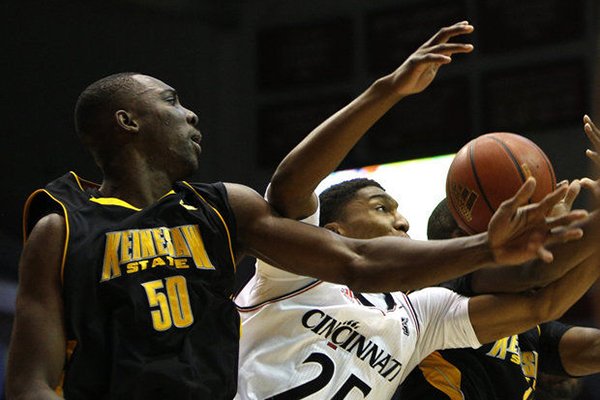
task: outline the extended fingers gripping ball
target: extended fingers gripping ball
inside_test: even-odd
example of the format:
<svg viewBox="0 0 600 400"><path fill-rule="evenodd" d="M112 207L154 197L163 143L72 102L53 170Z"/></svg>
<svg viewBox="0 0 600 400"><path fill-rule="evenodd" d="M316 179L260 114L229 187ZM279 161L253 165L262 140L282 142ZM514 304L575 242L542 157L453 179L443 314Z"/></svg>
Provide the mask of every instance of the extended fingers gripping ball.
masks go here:
<svg viewBox="0 0 600 400"><path fill-rule="evenodd" d="M458 225L465 231L472 234L486 231L491 217L503 201L513 196L529 176L536 177L537 186L530 201L537 202L556 188L556 179L552 165L545 153L532 141L515 133L497 132L483 135L472 140L460 149L450 166L446 183L446 193L450 209Z"/></svg>

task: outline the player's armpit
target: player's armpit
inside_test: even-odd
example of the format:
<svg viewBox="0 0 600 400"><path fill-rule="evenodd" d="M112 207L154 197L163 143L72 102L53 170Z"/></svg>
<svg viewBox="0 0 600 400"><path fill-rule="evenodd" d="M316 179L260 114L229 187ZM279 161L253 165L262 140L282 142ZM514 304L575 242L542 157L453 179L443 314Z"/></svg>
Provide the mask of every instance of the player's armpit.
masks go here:
<svg viewBox="0 0 600 400"><path fill-rule="evenodd" d="M8 398L42 398L46 399L59 398L53 390L58 386L65 359L65 335L61 281L60 276L66 230L64 218L57 214L50 214L39 221L32 231L24 247L19 266L19 288L17 296L15 317L8 359L6 389Z"/></svg>

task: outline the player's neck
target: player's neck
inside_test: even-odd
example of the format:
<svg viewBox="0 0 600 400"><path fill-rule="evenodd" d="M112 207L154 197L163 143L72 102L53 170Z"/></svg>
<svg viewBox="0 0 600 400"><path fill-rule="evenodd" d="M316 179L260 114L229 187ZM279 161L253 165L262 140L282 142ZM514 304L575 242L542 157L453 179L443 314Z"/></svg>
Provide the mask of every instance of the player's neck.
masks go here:
<svg viewBox="0 0 600 400"><path fill-rule="evenodd" d="M158 171L142 170L133 168L113 173L106 173L99 191L103 197L113 197L118 198L138 208L144 208L154 203L172 189L173 183L166 173Z"/></svg>

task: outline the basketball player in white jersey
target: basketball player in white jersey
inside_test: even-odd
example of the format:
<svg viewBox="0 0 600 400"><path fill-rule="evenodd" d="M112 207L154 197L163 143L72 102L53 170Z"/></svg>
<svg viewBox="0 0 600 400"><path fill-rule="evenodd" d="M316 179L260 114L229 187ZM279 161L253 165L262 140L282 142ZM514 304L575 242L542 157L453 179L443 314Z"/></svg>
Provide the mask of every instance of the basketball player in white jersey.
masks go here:
<svg viewBox="0 0 600 400"><path fill-rule="evenodd" d="M389 399L407 373L436 348L477 347L482 343L522 331L543 321L556 319L581 296L598 277L600 260L592 242L599 239L598 216L594 214L581 225L585 232L584 239L557 246L552 267L561 278L533 295L485 295L470 299L441 288L424 289L407 296L401 293L365 295L353 292L350 288L280 271L260 261L255 274L236 299L243 322L240 355L238 399ZM287 156L277 169L268 192L269 201L284 215L314 223L318 221L318 201L313 192L320 181L332 171L366 130L393 105L385 95L387 89L406 95L421 92L435 76L439 63L426 62L431 47L446 42L452 35L438 34L420 48L394 73L392 83L385 76L354 101L320 126ZM407 236L408 223L397 210L398 205L375 181L358 180L332 189L323 197L321 225L344 236L357 237ZM516 197L529 197L534 184L530 180Z"/></svg>

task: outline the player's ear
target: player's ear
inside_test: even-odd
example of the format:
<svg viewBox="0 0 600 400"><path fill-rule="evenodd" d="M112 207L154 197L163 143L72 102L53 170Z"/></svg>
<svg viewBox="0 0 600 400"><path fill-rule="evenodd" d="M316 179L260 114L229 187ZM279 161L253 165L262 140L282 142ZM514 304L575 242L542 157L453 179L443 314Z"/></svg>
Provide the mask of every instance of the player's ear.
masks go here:
<svg viewBox="0 0 600 400"><path fill-rule="evenodd" d="M119 110L115 112L115 118L117 123L119 127L131 133L135 133L140 129L137 123L131 114L131 113L125 110Z"/></svg>
<svg viewBox="0 0 600 400"><path fill-rule="evenodd" d="M343 234L343 229L338 222L331 222L324 225L324 228L329 230L338 234Z"/></svg>

